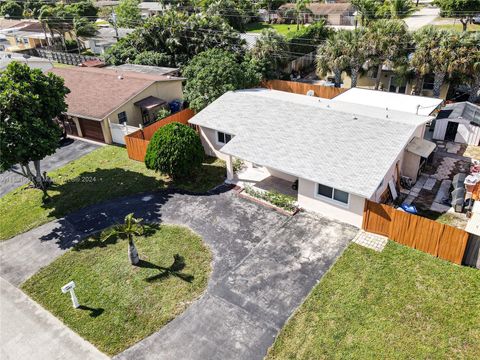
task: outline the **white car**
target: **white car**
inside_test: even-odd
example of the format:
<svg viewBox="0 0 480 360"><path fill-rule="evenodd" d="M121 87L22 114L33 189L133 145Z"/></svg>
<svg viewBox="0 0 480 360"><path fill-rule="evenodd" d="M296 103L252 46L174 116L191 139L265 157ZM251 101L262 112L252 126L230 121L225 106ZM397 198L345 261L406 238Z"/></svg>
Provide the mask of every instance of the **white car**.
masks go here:
<svg viewBox="0 0 480 360"><path fill-rule="evenodd" d="M472 23L475 24L480 24L480 14L478 14L472 18Z"/></svg>

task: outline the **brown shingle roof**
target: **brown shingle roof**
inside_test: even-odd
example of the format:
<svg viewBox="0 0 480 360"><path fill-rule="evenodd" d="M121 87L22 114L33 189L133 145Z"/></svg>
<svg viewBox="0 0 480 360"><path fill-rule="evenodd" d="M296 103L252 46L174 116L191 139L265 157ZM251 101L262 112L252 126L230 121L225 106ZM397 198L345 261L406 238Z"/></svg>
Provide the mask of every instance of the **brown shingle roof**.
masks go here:
<svg viewBox="0 0 480 360"><path fill-rule="evenodd" d="M123 72L102 68L91 68L80 67L76 68L55 68L49 71L64 78L65 82L65 86L69 88L71 92L67 95L66 100L68 107L67 114L82 117L93 119L102 119L130 99L135 96L154 83L160 81L181 81L181 79L172 77L128 72Z"/></svg>

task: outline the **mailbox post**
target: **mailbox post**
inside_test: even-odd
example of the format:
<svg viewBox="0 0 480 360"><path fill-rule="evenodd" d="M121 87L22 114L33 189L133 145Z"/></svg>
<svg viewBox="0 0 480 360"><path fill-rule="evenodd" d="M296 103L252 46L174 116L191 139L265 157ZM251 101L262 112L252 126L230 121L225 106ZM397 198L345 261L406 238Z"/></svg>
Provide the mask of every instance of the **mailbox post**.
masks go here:
<svg viewBox="0 0 480 360"><path fill-rule="evenodd" d="M77 298L74 291L75 285L74 281L72 281L62 287L61 289L62 293L65 293L70 292L72 303L74 308L78 308L80 306Z"/></svg>

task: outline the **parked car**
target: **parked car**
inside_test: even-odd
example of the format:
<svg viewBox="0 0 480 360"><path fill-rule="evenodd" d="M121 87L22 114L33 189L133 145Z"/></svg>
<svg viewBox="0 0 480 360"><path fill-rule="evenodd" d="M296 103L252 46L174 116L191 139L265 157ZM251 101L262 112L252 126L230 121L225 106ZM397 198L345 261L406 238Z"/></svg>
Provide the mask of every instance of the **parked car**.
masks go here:
<svg viewBox="0 0 480 360"><path fill-rule="evenodd" d="M477 15L473 17L472 22L474 24L479 24L480 26L480 14L477 14Z"/></svg>

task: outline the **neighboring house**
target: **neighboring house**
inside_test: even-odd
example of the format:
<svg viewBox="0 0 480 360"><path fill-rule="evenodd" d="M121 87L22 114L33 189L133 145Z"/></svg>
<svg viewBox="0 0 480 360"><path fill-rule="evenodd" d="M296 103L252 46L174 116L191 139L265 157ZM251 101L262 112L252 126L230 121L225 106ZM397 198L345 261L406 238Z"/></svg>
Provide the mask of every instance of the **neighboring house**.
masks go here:
<svg viewBox="0 0 480 360"><path fill-rule="evenodd" d="M324 19L328 25L344 26L350 26L354 25L354 17L355 9L353 5L349 3L310 3L307 7L310 13L305 13L303 20L308 23ZM288 3L279 7L279 12L283 15L287 11L295 8L295 3Z"/></svg>
<svg viewBox="0 0 480 360"><path fill-rule="evenodd" d="M182 90L182 78L113 70L104 68L75 67L77 68L53 68L51 72L64 78L66 87L71 91L67 96L66 100L68 107L63 121L68 133L73 135L107 143L112 143L112 136L111 125L118 124L124 124L135 127L139 127L154 120L158 111L172 101L183 97Z"/></svg>
<svg viewBox="0 0 480 360"><path fill-rule="evenodd" d="M96 54L104 54L106 50L112 46L117 42L119 38L123 38L134 31L134 29L122 28L117 28L118 34L118 39L117 37L117 33L114 28L106 27L102 28L99 28L95 36L83 40L84 46L89 49Z"/></svg>
<svg viewBox="0 0 480 360"><path fill-rule="evenodd" d="M140 73L157 75L174 76L179 76L179 68L162 67L154 66L143 65L131 64L123 64L116 66L109 66L106 68L121 71L131 71Z"/></svg>
<svg viewBox="0 0 480 360"><path fill-rule="evenodd" d="M40 47L47 46L52 35L44 28L40 22L28 20L30 21L23 21L16 24L12 27L0 30L0 34L4 35L8 45L3 48L9 51L15 51ZM54 34L55 37L59 37L59 34Z"/></svg>
<svg viewBox="0 0 480 360"><path fill-rule="evenodd" d="M239 183L242 175L233 173L233 160L239 159L245 162L247 167L243 184L248 183L253 186L258 182L270 178L269 183L285 182L291 184L298 180L297 201L300 207L321 213L360 227L362 222L365 200L379 201L388 198L400 176L416 177L421 165L421 159L427 158L436 146L430 142L423 139L426 123L434 117L417 115L413 112L401 112L381 107L360 105L335 99L331 100L265 89L254 89L226 93L188 121L198 127L204 149L207 154L226 160L228 181ZM264 178L248 178L247 172L258 173L259 169L265 174Z"/></svg>
<svg viewBox="0 0 480 360"><path fill-rule="evenodd" d="M465 144L479 146L480 144L480 106L474 104L469 102L462 102L458 103L449 104L440 111L435 121L433 136L433 139L439 140L452 141Z"/></svg>
<svg viewBox="0 0 480 360"><path fill-rule="evenodd" d="M158 15L169 9L170 7L169 5L167 6L162 5L160 2L142 2L137 6L140 10L141 16L143 19L146 19L153 16Z"/></svg>
<svg viewBox="0 0 480 360"><path fill-rule="evenodd" d="M39 69L45 72L53 68L53 64L50 60L43 58L35 57L27 55L23 55L18 53L13 53L0 51L0 71L4 70L12 61L16 61L21 62L27 64L31 68L35 69Z"/></svg>
<svg viewBox="0 0 480 360"><path fill-rule="evenodd" d="M415 84L415 80L411 80L403 81L397 78L393 71L384 65L381 75L380 90L402 94L412 94ZM376 70L372 69L360 74L357 80L357 87L369 89L374 89L376 78ZM434 75L432 74L426 76L420 84L421 88L420 91L420 95L429 97L433 96ZM346 72L342 72L342 82L341 87L346 88L351 88L351 77ZM449 89L449 83L445 82L441 87L440 98L445 100ZM332 83L334 82L334 77L332 73L329 73L324 79Z"/></svg>

